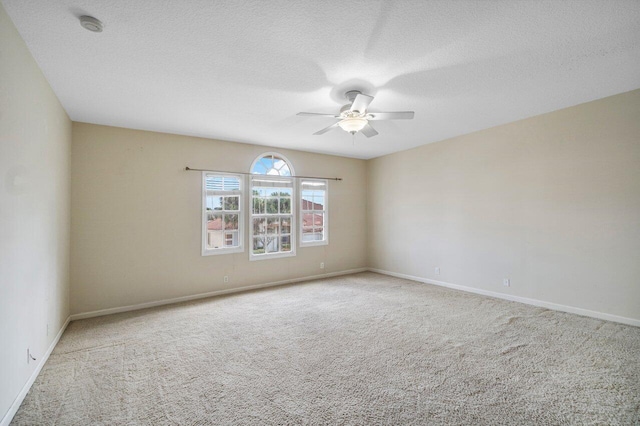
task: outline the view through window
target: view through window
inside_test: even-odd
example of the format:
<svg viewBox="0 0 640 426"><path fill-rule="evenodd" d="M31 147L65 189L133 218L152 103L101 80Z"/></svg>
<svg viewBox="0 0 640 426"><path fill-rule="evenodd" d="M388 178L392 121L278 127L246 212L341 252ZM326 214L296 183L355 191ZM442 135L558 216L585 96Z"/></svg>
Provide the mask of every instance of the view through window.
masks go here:
<svg viewBox="0 0 640 426"><path fill-rule="evenodd" d="M291 167L287 160L277 154L266 154L254 162L251 172L251 257L255 259L282 256L290 256L295 254L295 239L292 233L295 226L294 222L294 181L292 177Z"/></svg>
<svg viewBox="0 0 640 426"><path fill-rule="evenodd" d="M203 249L203 254L215 254L242 251L242 217L241 213L242 197L242 176L214 174L204 172L204 188Z"/></svg>

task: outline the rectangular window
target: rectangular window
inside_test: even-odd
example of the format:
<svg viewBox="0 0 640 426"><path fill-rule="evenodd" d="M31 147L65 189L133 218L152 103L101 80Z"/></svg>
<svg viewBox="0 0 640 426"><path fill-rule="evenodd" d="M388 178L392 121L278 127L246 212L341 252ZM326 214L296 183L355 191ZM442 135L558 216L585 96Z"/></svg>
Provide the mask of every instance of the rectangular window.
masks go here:
<svg viewBox="0 0 640 426"><path fill-rule="evenodd" d="M250 259L254 260L295 255L295 240L293 232L295 228L294 217L294 184L292 178L273 177L268 175L251 176L251 246Z"/></svg>
<svg viewBox="0 0 640 426"><path fill-rule="evenodd" d="M306 179L300 183L300 194L301 205L300 209L301 221L301 236L300 241L301 247L328 244L328 183L326 180Z"/></svg>
<svg viewBox="0 0 640 426"><path fill-rule="evenodd" d="M209 255L241 252L244 251L243 242L243 177L239 175L203 172L203 217L202 221L203 233L202 256Z"/></svg>

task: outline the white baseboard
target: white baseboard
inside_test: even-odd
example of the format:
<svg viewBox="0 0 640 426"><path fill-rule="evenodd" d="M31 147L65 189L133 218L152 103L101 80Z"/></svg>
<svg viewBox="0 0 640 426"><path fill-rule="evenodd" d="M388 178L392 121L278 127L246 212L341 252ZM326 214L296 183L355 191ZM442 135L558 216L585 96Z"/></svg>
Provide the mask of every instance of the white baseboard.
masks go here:
<svg viewBox="0 0 640 426"><path fill-rule="evenodd" d="M11 422L23 401L39 374L67 327L72 317L68 317L45 353L40 359L38 364L26 383L25 384L7 412L0 422L0 426L8 426Z"/></svg>
<svg viewBox="0 0 640 426"><path fill-rule="evenodd" d="M205 293L155 301L132 305L104 309L71 315L71 321L125 312L149 308L176 303L194 300L216 296L241 292L257 289L295 283L317 279L326 278L368 271L367 267L347 270L284 280L267 283L229 289L219 290Z"/></svg>
<svg viewBox="0 0 640 426"><path fill-rule="evenodd" d="M440 281L404 274L373 268L368 268L368 271L410 280L449 288L463 291L526 304L549 309L605 320L640 327L640 319L628 318L601 312L539 300L501 293Z"/></svg>

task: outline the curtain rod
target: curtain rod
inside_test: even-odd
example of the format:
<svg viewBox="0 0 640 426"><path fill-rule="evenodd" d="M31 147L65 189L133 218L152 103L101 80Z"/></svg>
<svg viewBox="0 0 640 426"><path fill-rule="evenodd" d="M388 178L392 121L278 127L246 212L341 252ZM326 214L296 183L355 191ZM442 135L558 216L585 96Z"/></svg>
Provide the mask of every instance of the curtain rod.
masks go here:
<svg viewBox="0 0 640 426"><path fill-rule="evenodd" d="M255 175L248 172L235 172L216 170L211 170L199 169L191 168L187 166L184 170L189 171L210 172L217 173L241 174L243 175ZM342 178L323 177L307 176L286 176L291 178L312 179L321 179L338 181L342 181Z"/></svg>

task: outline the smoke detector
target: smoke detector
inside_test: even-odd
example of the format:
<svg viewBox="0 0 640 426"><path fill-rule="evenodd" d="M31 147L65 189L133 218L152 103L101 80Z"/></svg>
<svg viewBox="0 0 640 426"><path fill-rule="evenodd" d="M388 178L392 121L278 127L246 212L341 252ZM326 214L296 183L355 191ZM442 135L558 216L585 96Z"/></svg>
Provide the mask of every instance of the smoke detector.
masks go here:
<svg viewBox="0 0 640 426"><path fill-rule="evenodd" d="M96 18L89 16L80 16L80 22L82 27L90 31L95 32L102 32L103 30L103 25L101 21Z"/></svg>

